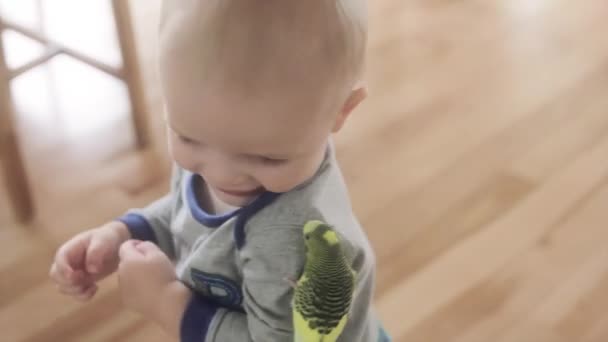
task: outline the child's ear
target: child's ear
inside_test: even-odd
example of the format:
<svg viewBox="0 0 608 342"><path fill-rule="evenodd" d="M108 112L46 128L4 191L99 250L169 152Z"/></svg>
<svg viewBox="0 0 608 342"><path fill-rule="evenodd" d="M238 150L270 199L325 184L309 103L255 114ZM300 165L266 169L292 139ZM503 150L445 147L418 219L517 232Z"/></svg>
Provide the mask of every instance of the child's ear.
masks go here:
<svg viewBox="0 0 608 342"><path fill-rule="evenodd" d="M349 116L352 112L367 96L367 90L365 86L362 85L355 88L351 93L345 102L340 111L337 117L332 130L333 133L338 132L343 126Z"/></svg>

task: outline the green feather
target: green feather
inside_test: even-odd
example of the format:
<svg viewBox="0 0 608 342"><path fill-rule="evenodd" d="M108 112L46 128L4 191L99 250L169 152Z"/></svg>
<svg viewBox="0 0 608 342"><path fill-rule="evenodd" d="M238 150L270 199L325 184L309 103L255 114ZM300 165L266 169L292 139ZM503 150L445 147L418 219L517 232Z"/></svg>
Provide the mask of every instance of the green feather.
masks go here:
<svg viewBox="0 0 608 342"><path fill-rule="evenodd" d="M337 233L330 226L319 221L310 221L304 227L304 235L307 251L304 272L298 281L294 296L294 325L297 341L308 342L322 341L327 342L335 341L342 331L347 320L355 285L355 275L344 253Z"/></svg>

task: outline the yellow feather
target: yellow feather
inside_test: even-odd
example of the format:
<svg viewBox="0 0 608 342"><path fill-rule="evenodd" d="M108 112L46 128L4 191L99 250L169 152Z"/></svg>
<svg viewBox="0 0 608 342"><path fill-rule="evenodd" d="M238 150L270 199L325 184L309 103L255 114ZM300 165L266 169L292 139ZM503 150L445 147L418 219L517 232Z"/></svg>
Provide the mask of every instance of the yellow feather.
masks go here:
<svg viewBox="0 0 608 342"><path fill-rule="evenodd" d="M300 313L294 310L293 317L294 321L295 337L295 342L336 342L338 338L341 334L348 320L348 315L343 316L338 325L335 329L333 329L329 335L321 335L318 331L314 330L309 327L308 323Z"/></svg>
<svg viewBox="0 0 608 342"><path fill-rule="evenodd" d="M310 329L308 323L300 313L294 310L294 325L296 340L298 342L320 342L322 337L317 331Z"/></svg>
<svg viewBox="0 0 608 342"><path fill-rule="evenodd" d="M337 235L334 231L328 231L323 234L323 238L327 241L329 245L335 245L339 243L339 239Z"/></svg>
<svg viewBox="0 0 608 342"><path fill-rule="evenodd" d="M336 342L338 338L341 334L343 331L348 319L348 315L344 315L346 316L343 316L338 325L336 328L332 330L330 334L325 337L322 341L325 342Z"/></svg>
<svg viewBox="0 0 608 342"><path fill-rule="evenodd" d="M323 224L323 222L316 220L309 220L304 226L303 231L304 229L304 234L309 234L315 230L318 226Z"/></svg>

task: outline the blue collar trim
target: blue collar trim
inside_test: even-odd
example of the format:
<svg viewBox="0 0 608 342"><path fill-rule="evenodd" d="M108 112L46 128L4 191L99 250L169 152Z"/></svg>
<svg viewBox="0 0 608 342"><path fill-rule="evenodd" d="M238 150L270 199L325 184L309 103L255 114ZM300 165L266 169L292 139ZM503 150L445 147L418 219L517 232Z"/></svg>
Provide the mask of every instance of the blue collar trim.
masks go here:
<svg viewBox="0 0 608 342"><path fill-rule="evenodd" d="M224 214L218 215L211 214L205 211L199 202L196 195L196 185L203 181L199 174L190 174L189 178L186 183L186 199L192 215L199 223L211 228L216 228L220 226L230 219L242 213L244 213L247 217L264 207L273 201L280 194L266 191L262 194L251 203L246 206Z"/></svg>

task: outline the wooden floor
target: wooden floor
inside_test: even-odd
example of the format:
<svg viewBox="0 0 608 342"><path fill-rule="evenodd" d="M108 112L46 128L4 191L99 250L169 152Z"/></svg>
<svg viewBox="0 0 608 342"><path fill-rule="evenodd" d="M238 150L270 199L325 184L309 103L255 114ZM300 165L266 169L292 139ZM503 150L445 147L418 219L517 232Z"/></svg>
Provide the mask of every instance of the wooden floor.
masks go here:
<svg viewBox="0 0 608 342"><path fill-rule="evenodd" d="M568 1L486 0L435 1L429 0L383 0L370 2L372 23L369 76L371 97L337 138L338 153L353 197L353 203L378 254L377 309L397 342L608 342L608 41L607 0ZM81 305L56 294L46 275L54 249L68 236L121 214L126 208L145 204L166 190L166 158L163 148L142 153L130 150L130 139L111 136L115 130L100 131L98 138L86 140L86 154L78 142L45 141L45 135L33 134L34 127L26 119L20 120L40 213L36 223L25 227L13 223L5 198L0 197L0 340L10 342L75 341L167 341L158 329L121 309L113 277L102 283L102 290L92 304ZM153 117L159 117L158 87L153 81L151 39L141 39ZM140 36L153 37L156 1L137 1ZM156 120L156 142L162 147L162 133Z"/></svg>

